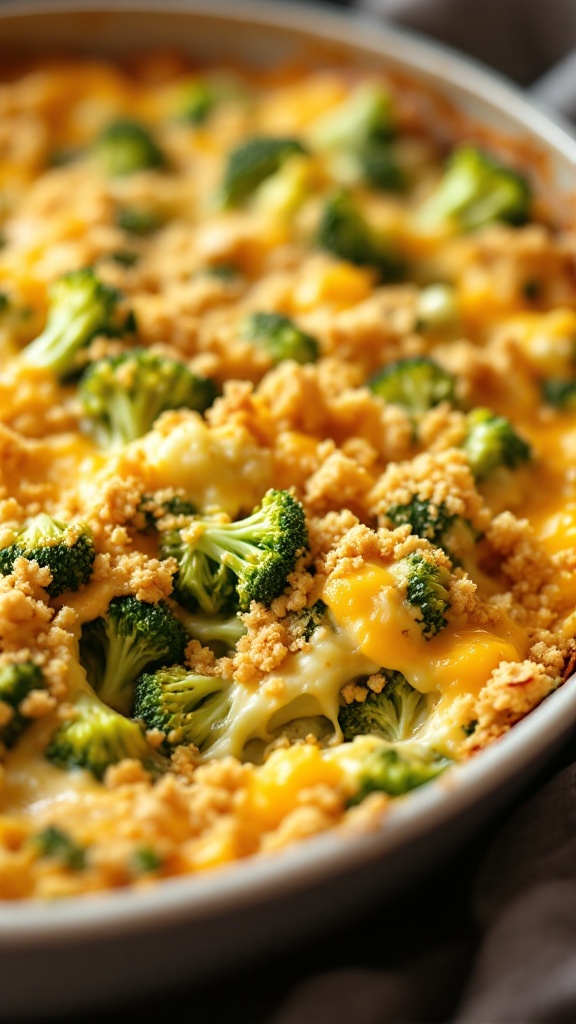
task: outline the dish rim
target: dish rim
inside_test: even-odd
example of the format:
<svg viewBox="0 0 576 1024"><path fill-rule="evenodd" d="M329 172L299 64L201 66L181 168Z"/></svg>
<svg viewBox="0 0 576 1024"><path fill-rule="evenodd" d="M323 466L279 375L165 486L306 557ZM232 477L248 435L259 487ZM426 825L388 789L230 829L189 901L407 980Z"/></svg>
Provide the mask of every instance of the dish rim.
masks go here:
<svg viewBox="0 0 576 1024"><path fill-rule="evenodd" d="M56 903L36 900L0 901L0 948L52 947L70 939L83 942L139 930L144 922L154 927L215 917L297 892L397 851L445 824L490 795L497 785L509 782L534 759L545 754L576 721L576 675L572 676L497 742L438 779L394 802L379 828L367 834L345 833L338 827L269 856L261 854L201 873L159 880L149 890L124 889L67 898ZM339 11L316 2L305 5L289 0L280 7L272 0L244 0L241 8L231 0L93 0L29 0L5 3L0 10L0 49L2 23L9 19L76 13L184 15L227 19L276 31L302 31L322 44L334 42L352 50L361 48L423 79L434 79L435 88L466 94L485 109L492 108L526 131L556 155L576 164L576 139L573 128L563 117L532 100L504 76L444 44L357 11Z"/></svg>

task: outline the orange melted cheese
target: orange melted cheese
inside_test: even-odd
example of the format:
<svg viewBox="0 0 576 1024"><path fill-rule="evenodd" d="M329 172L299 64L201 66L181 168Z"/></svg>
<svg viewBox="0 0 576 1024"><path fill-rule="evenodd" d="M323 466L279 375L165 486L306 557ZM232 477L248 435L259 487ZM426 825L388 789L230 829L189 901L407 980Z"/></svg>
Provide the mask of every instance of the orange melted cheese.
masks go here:
<svg viewBox="0 0 576 1024"><path fill-rule="evenodd" d="M563 597L552 640L576 633L576 573L570 571L570 550L576 550L576 414L541 409L540 381L573 374L576 301L573 279L559 280L566 251L544 224L528 225L526 240L500 225L457 235L455 223L427 232L418 227L418 204L442 174L445 152L426 131L434 105L384 77L371 83L389 90L395 131L392 153L407 181L398 194L355 177L355 164L317 146L318 120L339 117L355 82L340 70L236 73L201 125L183 116L182 100L200 73L182 58L163 53L136 60L129 73L104 62L50 62L28 81L8 81L0 131L8 149L0 174L2 223L0 328L0 410L0 523L7 534L36 509L91 523L99 556L113 554L113 569L105 579L101 557L95 578L76 592L46 599L54 613L66 606L76 614L60 617L73 649L83 623L103 616L112 598L136 589L135 576L115 572L122 555L138 552L156 561L159 538L131 523L122 485L144 495L175 488L202 513L220 510L234 519L250 513L270 487L290 489L302 501L312 542L310 560L297 563L287 592L270 609L251 611L242 649L214 669L232 682L233 698L225 729L185 767L152 786L121 764L116 785L104 786L85 769L58 769L44 754L63 713L51 705L2 756L0 783L0 896L35 894L49 873L73 891L130 884L133 850L149 846L165 855L166 874L200 871L292 842L345 818L363 754L383 742L373 734L342 742L341 704L381 669L397 671L429 699L430 716L413 736L458 759L467 753L467 728L482 702L482 690L499 665L525 660L539 635L539 581L527 595L487 557L480 570L470 558L486 629L450 610L445 628L427 640L393 568L357 557L355 575L333 572L321 596L332 613L306 640L291 631L299 608L311 595L340 542L324 514L343 514L344 531L363 523L375 531L387 497L376 511L369 494L389 471L409 465L415 451L449 461L468 394L504 415L533 445L535 460L494 480L462 484L465 504L483 503L486 521L504 510L528 519L545 551L563 561L553 584ZM216 380L221 396L207 415L173 412L131 444L110 452L92 442L79 408L78 375L63 383L49 372L24 366L20 354L46 323L51 281L80 266L92 266L134 315L137 345L152 346ZM425 351L458 377L459 398L448 417L439 408L421 423L370 392L365 383L387 362ZM371 231L407 264L406 281L393 282L318 245L318 220L327 197L347 187ZM3 835L18 834L13 818L60 827L88 848L88 879L40 861L36 876L2 876ZM230 152L254 134L301 138L304 153L293 157L235 209L222 209L220 193ZM118 117L143 121L166 157L166 165L117 178L104 173L91 147L101 130ZM317 364L270 366L264 350L251 350L238 325L251 310L288 315L319 342ZM429 333L417 310L423 283L445 282L453 289L458 331ZM119 227L129 210L159 218L155 230L141 236ZM83 354L90 360L125 349L124 338L95 337ZM19 635L20 649L59 656L59 635L36 648L32 629ZM497 594L523 608L526 633L491 603ZM212 657L189 644L187 668ZM492 741L501 725L489 719L478 748ZM520 381L505 381L511 351L518 364ZM232 280L215 286L213 269L230 269ZM507 558L512 525L492 561ZM56 700L74 699L74 687L61 686ZM116 258L123 251L136 257L128 267ZM22 604L15 606L13 628L21 625ZM42 131L29 131L28 110ZM180 599L167 585L171 608ZM58 167L57 153L73 156ZM544 681L533 706L548 692Z"/></svg>
<svg viewBox="0 0 576 1024"><path fill-rule="evenodd" d="M463 693L478 693L501 661L520 661L525 657L528 647L527 637L511 620L503 616L501 624L493 632L482 629L459 629L451 623L436 636L428 640L424 637L418 624L397 588L393 574L383 566L367 563L353 576L336 576L328 580L322 597L340 625L353 635L361 652L379 666L402 673L411 685L422 692L436 692L454 697Z"/></svg>

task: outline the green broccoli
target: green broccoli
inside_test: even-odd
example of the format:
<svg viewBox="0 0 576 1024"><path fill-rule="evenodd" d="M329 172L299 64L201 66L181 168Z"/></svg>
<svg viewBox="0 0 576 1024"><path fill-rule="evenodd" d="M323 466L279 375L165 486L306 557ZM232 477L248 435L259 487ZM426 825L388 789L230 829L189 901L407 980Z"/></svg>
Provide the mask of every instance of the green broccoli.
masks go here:
<svg viewBox="0 0 576 1024"><path fill-rule="evenodd" d="M219 656L234 650L238 641L246 632L246 627L238 611L226 616L216 615L208 615L201 612L191 612L180 608L177 614L190 637L199 641L202 646L211 648Z"/></svg>
<svg viewBox="0 0 576 1024"><path fill-rule="evenodd" d="M88 526L82 523L68 524L55 519L43 512L27 521L25 525L16 535L15 541L0 550L0 576L12 573L16 558L23 557L50 569L52 580L45 588L51 597L55 597L66 591L75 591L90 579L95 557L95 551L91 532Z"/></svg>
<svg viewBox="0 0 576 1024"><path fill-rule="evenodd" d="M178 564L178 571L174 583L174 596L188 609L198 609L210 616L226 613L237 604L235 591L234 578L224 561L214 561L185 540L181 530L166 530L161 537L160 553L163 558L174 557Z"/></svg>
<svg viewBox="0 0 576 1024"><path fill-rule="evenodd" d="M104 448L119 448L147 433L161 413L169 409L188 408L201 412L214 402L218 389L212 379L196 376L185 364L162 355L155 355L145 349L140 348L110 357L105 357L92 364L80 379L79 397L86 420L87 428Z"/></svg>
<svg viewBox="0 0 576 1024"><path fill-rule="evenodd" d="M390 94L379 83L361 83L343 102L329 111L311 125L310 140L314 147L322 150L341 149L353 151L369 140L389 141L395 133L392 106Z"/></svg>
<svg viewBox="0 0 576 1024"><path fill-rule="evenodd" d="M398 360L388 364L372 376L368 382L369 390L387 402L401 406L414 416L421 416L443 401L454 403L456 384L454 376L440 366L433 360L424 356L415 356Z"/></svg>
<svg viewBox="0 0 576 1024"><path fill-rule="evenodd" d="M184 525L197 511L196 507L182 495L175 493L170 497L166 497L164 492L143 495L138 507L138 513L142 515L144 520L144 529L160 530L168 520L178 519L177 525Z"/></svg>
<svg viewBox="0 0 576 1024"><path fill-rule="evenodd" d="M467 433L462 447L468 458L471 470L477 481L483 480L500 468L515 469L532 458L531 446L516 433L509 420L492 412L489 408L477 407L469 412L466 417Z"/></svg>
<svg viewBox="0 0 576 1024"><path fill-rule="evenodd" d="M139 261L140 257L138 253L128 249L118 249L107 254L106 258L111 260L122 267L130 268L136 265Z"/></svg>
<svg viewBox="0 0 576 1024"><path fill-rule="evenodd" d="M320 355L319 344L314 337L298 328L294 322L286 316L275 312L255 312L246 317L240 327L241 336L264 350L270 357L274 365L284 360L293 360L301 364L315 362Z"/></svg>
<svg viewBox="0 0 576 1024"><path fill-rule="evenodd" d="M479 538L478 534L469 521L456 514L450 513L443 501L437 504L415 493L408 503L391 506L385 511L385 517L394 528L406 524L410 525L413 534L429 541L433 546L441 548L457 566L462 558L468 556Z"/></svg>
<svg viewBox="0 0 576 1024"><path fill-rule="evenodd" d="M428 716L429 706L429 698L412 687L401 673L389 670L382 670L381 674L386 681L380 692L369 690L364 700L342 704L338 719L345 741L352 740L355 736L374 735L393 743L412 739Z"/></svg>
<svg viewBox="0 0 576 1024"><path fill-rule="evenodd" d="M184 82L180 88L174 104L174 112L176 117L189 124L196 126L204 125L223 104L241 104L248 109L251 99L251 93L234 74L220 72L209 77L200 77Z"/></svg>
<svg viewBox="0 0 576 1024"><path fill-rule="evenodd" d="M573 411L576 407L576 381L552 378L542 382L541 388L543 401L547 404L562 411Z"/></svg>
<svg viewBox="0 0 576 1024"><path fill-rule="evenodd" d="M166 158L147 127L136 121L128 119L117 119L107 125L93 143L93 152L106 177L118 177L132 174L143 170L161 168L166 165Z"/></svg>
<svg viewBox="0 0 576 1024"><path fill-rule="evenodd" d="M445 173L434 191L424 202L417 213L417 222L425 229L451 227L460 232L470 231L492 222L502 221L515 225L522 225L529 219L532 195L530 186L526 178L475 146L464 144L454 149L448 161Z"/></svg>
<svg viewBox="0 0 576 1024"><path fill-rule="evenodd" d="M230 152L224 174L221 199L223 205L229 207L236 206L249 199L261 183L278 171L286 159L295 154L306 154L307 150L297 138L254 136Z"/></svg>
<svg viewBox="0 0 576 1024"><path fill-rule="evenodd" d="M118 227L132 235L145 236L150 234L157 230L161 223L161 221L157 213L145 207L135 207L123 207L118 210L116 217L116 223Z"/></svg>
<svg viewBox="0 0 576 1024"><path fill-rule="evenodd" d="M139 760L147 770L157 774L166 767L164 759L148 742L142 725L118 713L101 701L85 682L77 687L73 697L74 716L62 724L52 736L44 754L56 766L66 770L80 768L88 770L98 779L102 779L108 767L126 758Z"/></svg>
<svg viewBox="0 0 576 1024"><path fill-rule="evenodd" d="M222 97L223 90L222 86L206 79L197 79L187 86L181 97L179 105L179 116L193 125L200 125L206 122Z"/></svg>
<svg viewBox="0 0 576 1024"><path fill-rule="evenodd" d="M159 669L153 673L143 673L137 681L135 694L134 717L142 721L147 729L157 729L164 734L163 750L167 753L180 744L193 745L201 752L205 752L219 737L227 727L233 689L233 683L220 677L198 675L179 665Z"/></svg>
<svg viewBox="0 0 576 1024"><path fill-rule="evenodd" d="M316 241L317 245L341 259L360 266L374 267L383 281L397 281L403 277L406 269L404 260L389 241L379 237L372 229L356 205L355 201L347 191L340 191L326 199L317 230Z"/></svg>
<svg viewBox="0 0 576 1024"><path fill-rule="evenodd" d="M310 140L315 149L335 155L331 170L338 179L352 183L363 179L376 188L395 191L401 190L405 184L405 178L394 157L390 144L394 131L391 101L388 92L378 83L365 83L356 88L346 100L314 123L310 133Z"/></svg>
<svg viewBox="0 0 576 1024"><path fill-rule="evenodd" d="M402 674L396 671L382 670L381 674L386 681L380 692L369 690L364 700L343 704L340 709L339 722L345 742L354 742L355 737L372 736L378 737L382 743L370 749L368 754L360 747L357 791L349 802L351 806L359 803L372 792L384 792L392 796L398 796L432 779L453 762L418 742L418 735L427 722L431 708L431 696L421 693L410 685Z"/></svg>
<svg viewBox="0 0 576 1024"><path fill-rule="evenodd" d="M406 599L418 613L416 619L425 638L430 639L444 628L447 623L445 616L451 605L448 599L449 581L449 574L447 570L430 561L419 552L413 552L398 563L406 590Z"/></svg>
<svg viewBox="0 0 576 1024"><path fill-rule="evenodd" d="M140 875L149 874L159 871L164 866L164 859L162 855L149 846L141 846L136 849L132 858L131 866L134 874L138 876Z"/></svg>
<svg viewBox="0 0 576 1024"><path fill-rule="evenodd" d="M60 378L65 378L75 369L77 353L98 333L109 327L118 297L116 291L104 285L97 277L91 268L85 268L64 274L52 284L48 292L49 304L46 326L40 335L27 345L23 353L23 360L31 365L48 369Z"/></svg>
<svg viewBox="0 0 576 1024"><path fill-rule="evenodd" d="M433 752L426 751L422 753L403 751L390 747L383 746L374 750L363 761L358 778L358 789L349 802L350 806L357 805L373 792L382 792L394 797L402 795L432 780L448 768L453 762L449 759Z"/></svg>
<svg viewBox="0 0 576 1024"><path fill-rule="evenodd" d="M252 600L268 605L282 593L298 556L308 545L303 507L288 491L270 490L265 495L260 506L249 516L239 521L227 522L218 519L194 519L191 525L180 530L166 532L161 539L162 557L176 557L179 567L175 582L175 594L186 606L199 607L209 615L235 606L247 611Z"/></svg>
<svg viewBox="0 0 576 1024"><path fill-rule="evenodd" d="M7 706L10 710L10 717L0 723L0 744L9 749L13 747L31 720L21 711L20 706L33 690L44 689L45 685L43 675L39 667L29 660L0 666L0 703Z"/></svg>
<svg viewBox="0 0 576 1024"><path fill-rule="evenodd" d="M86 849L75 841L66 831L56 826L48 825L32 837L32 842L39 856L43 858L53 858L64 866L75 871L82 870L86 864Z"/></svg>
<svg viewBox="0 0 576 1024"><path fill-rule="evenodd" d="M311 606L293 614L292 619L292 630L302 636L305 641L309 643L318 628L323 625L331 625L330 613L326 604L320 598Z"/></svg>
<svg viewBox="0 0 576 1024"><path fill-rule="evenodd" d="M87 673L88 680L103 702L123 714L130 714L133 700L133 689L136 678L144 670L183 661L188 637L184 628L168 607L161 603L150 604L139 600L132 595L112 599L105 615L83 625L80 642L80 660Z"/></svg>
<svg viewBox="0 0 576 1024"><path fill-rule="evenodd" d="M406 174L399 164L390 145L379 141L369 141L364 144L358 152L356 157L359 175L372 187L382 191L403 192L407 184Z"/></svg>

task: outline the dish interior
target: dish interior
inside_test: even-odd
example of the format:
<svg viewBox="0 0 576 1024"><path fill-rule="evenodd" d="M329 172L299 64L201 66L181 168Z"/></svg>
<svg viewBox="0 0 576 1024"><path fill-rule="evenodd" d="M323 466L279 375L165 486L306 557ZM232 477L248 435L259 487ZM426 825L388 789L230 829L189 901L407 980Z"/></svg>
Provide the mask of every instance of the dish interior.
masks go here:
<svg viewBox="0 0 576 1024"><path fill-rule="evenodd" d="M576 301L569 203L575 143L501 82L421 41L354 22L319 12L246 6L244 11L96 9L2 13L8 151L4 164L0 417L5 434L0 559L4 622L13 625L12 603L22 601L35 626L3 638L4 679L24 664L41 673L21 701L5 704L1 894L4 899L50 898L50 924L35 902L3 910L10 941L44 943L57 916L63 934L106 934L115 915L125 928L225 912L318 884L322 875L350 872L445 828L502 784L501 797L560 740L572 720L573 552L574 351ZM219 517L229 527L275 501L282 493L281 533L255 546L278 556L268 589L256 591L209 550L209 584L186 583L182 552ZM173 646L140 663L123 694L102 672L101 627L112 599L123 615L131 602L162 609ZM141 349L196 376L194 397L170 399L150 418L159 378L137 414L111 421L93 381L127 363L122 400ZM226 698L209 725L191 733L149 711L162 658L205 681L201 699ZM105 305L75 351L58 362L46 344L61 284L80 272ZM111 758L96 759L65 732L92 691L137 737ZM66 523L65 546L94 545L81 582L57 584L54 563L29 556L21 530L40 527L39 513ZM236 170L248 141L263 138L281 143L243 179ZM446 176L460 160L464 198L447 196Z"/></svg>

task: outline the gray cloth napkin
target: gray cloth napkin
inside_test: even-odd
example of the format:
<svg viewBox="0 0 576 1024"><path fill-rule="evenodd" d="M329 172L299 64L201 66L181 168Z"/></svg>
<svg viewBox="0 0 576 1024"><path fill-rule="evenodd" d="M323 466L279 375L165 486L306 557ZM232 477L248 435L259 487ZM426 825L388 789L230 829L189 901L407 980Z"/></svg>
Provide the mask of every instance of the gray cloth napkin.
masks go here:
<svg viewBox="0 0 576 1024"><path fill-rule="evenodd" d="M452 1024L561 1024L576 1021L576 765L570 764L552 776L502 823L477 864L470 849L405 899L404 914L409 917L415 935L419 929L429 930L429 914L442 913L442 901L448 901L445 912L449 916L451 902L462 900L466 904L460 917L451 923L445 935L439 920L437 942L429 937L413 956L408 952L399 962L390 966L389 931L397 926L395 915L404 912L400 905L389 919L383 907L382 926L388 937L380 939L381 968L348 966L312 977L300 983L266 1024L430 1024L443 1021ZM356 928L350 930L352 944L373 941ZM377 929L377 917L361 923ZM465 871L466 858L472 858L473 872ZM440 902L431 889L439 885ZM566 758L574 753L567 747ZM358 961L357 949L351 959Z"/></svg>

